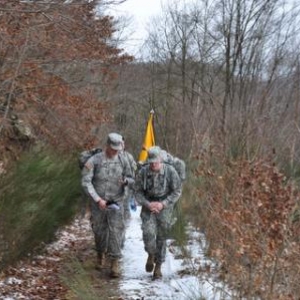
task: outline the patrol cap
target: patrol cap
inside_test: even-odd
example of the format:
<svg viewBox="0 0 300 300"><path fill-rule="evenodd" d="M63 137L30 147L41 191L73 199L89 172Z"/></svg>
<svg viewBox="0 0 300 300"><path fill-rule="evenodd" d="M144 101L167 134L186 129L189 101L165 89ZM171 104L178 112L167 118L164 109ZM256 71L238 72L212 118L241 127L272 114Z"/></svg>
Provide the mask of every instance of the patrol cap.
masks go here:
<svg viewBox="0 0 300 300"><path fill-rule="evenodd" d="M110 133L109 135L108 133L107 143L112 149L117 150L119 151L123 149L123 143L122 136L120 134L116 133Z"/></svg>
<svg viewBox="0 0 300 300"><path fill-rule="evenodd" d="M148 163L152 163L161 161L161 148L158 146L153 146L148 149Z"/></svg>

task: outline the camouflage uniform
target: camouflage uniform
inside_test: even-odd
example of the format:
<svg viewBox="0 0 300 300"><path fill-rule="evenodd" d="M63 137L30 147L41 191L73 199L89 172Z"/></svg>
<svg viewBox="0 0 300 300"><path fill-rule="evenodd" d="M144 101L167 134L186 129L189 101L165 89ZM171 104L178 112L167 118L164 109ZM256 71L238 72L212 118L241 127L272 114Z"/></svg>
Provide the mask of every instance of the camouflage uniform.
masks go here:
<svg viewBox="0 0 300 300"><path fill-rule="evenodd" d="M134 181L131 175L130 167L127 161L123 158L121 152L111 158L107 157L106 152L104 151L91 157L87 162L82 171L82 186L91 199L91 219L92 227L95 237L96 249L98 253L107 253L107 255L114 259L121 257L121 248L122 238L125 228L123 213L124 211L124 199L125 187L119 181L126 179L127 183L132 185ZM99 197L107 201L114 201L119 205L119 209L107 209L103 210L99 208L97 201Z"/></svg>
<svg viewBox="0 0 300 300"><path fill-rule="evenodd" d="M174 204L178 201L182 191L180 179L174 167L168 164L162 163L162 168L157 172L151 170L149 164L142 166L137 176L135 185L137 202L142 205L141 217L142 221L142 226L144 246L147 253L155 256L155 262L160 264L165 261L166 249L166 234L172 224L172 216ZM164 207L159 213L151 213L148 207L151 201L158 201L162 203Z"/></svg>
<svg viewBox="0 0 300 300"><path fill-rule="evenodd" d="M134 191L132 187L126 187L125 194L124 209L124 213L125 219L129 219L130 217L130 202L131 200L134 196ZM137 165L133 157L129 152L124 150L123 153L124 156L128 161L131 168L132 177L135 178L135 174L137 169Z"/></svg>

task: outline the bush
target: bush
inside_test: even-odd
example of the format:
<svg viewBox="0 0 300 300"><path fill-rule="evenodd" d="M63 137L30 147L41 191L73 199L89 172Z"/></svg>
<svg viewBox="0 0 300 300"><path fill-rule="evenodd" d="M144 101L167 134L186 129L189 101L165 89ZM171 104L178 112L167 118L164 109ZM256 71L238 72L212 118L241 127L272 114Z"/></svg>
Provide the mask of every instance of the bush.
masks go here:
<svg viewBox="0 0 300 300"><path fill-rule="evenodd" d="M53 239L56 231L60 226L70 221L76 212L78 204L78 197L80 196L79 173L78 167L72 158L55 155L50 152L42 151L38 153L30 153L21 158L13 170L5 178L1 179L0 186L0 232L2 241L0 245L1 264L0 269L12 264L39 246L43 242L48 242Z"/></svg>
<svg viewBox="0 0 300 300"><path fill-rule="evenodd" d="M246 160L240 160L220 163L218 167L205 160L199 162L199 167L195 170L194 176L200 180L196 187L199 199L198 204L198 222L205 232L208 245L207 254L219 264L220 278L234 287L239 295L246 298L277 299L286 299L299 294L298 278L300 257L299 252L299 234L300 230L298 200L300 196L297 186L275 167L273 162L256 160L251 162ZM194 215L196 210L194 205L193 209Z"/></svg>

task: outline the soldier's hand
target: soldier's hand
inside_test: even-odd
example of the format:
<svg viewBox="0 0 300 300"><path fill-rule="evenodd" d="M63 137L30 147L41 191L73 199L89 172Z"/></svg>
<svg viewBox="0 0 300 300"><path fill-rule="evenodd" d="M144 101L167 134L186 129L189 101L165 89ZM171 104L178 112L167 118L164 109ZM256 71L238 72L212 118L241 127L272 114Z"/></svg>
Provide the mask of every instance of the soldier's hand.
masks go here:
<svg viewBox="0 0 300 300"><path fill-rule="evenodd" d="M163 208L163 204L160 202L154 201L156 202L151 202L149 206L150 211L153 213L159 213Z"/></svg>
<svg viewBox="0 0 300 300"><path fill-rule="evenodd" d="M157 203L156 206L157 209L160 213L161 209L162 211L164 207L162 203L160 202L155 202Z"/></svg>
<svg viewBox="0 0 300 300"><path fill-rule="evenodd" d="M101 210L105 210L106 208L106 201L102 199L100 199L98 203L98 205Z"/></svg>
<svg viewBox="0 0 300 300"><path fill-rule="evenodd" d="M150 209L151 213L155 213L156 211L156 207L154 202L150 202L149 207L149 211Z"/></svg>
<svg viewBox="0 0 300 300"><path fill-rule="evenodd" d="M125 177L125 179L121 178L120 180L119 178L119 183L121 186L125 186L128 185L128 181Z"/></svg>

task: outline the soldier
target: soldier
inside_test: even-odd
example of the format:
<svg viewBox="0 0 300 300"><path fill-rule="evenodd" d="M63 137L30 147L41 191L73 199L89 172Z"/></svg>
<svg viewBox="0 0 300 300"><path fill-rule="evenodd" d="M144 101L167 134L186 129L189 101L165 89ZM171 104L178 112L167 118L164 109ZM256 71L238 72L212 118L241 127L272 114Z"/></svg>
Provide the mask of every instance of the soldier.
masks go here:
<svg viewBox="0 0 300 300"><path fill-rule="evenodd" d="M111 260L111 277L116 278L120 276L119 265L119 260L121 256L122 237L124 236L125 225L124 220L124 206L125 186L134 184L134 180L132 177L130 167L127 160L125 160L120 152L123 148L122 140L122 136L116 133L109 133L105 150L92 156L85 164L82 173L82 185L86 193L91 199L91 223L94 234L97 254L97 269L103 268L105 264L105 259L107 255Z"/></svg>
<svg viewBox="0 0 300 300"><path fill-rule="evenodd" d="M160 147L151 147L148 151L148 159L146 164L142 166L138 173L135 186L136 190L136 199L142 206L141 214L142 224L143 239L145 250L148 254L148 258L145 266L146 272L153 272L153 279L162 278L161 267L162 263L165 262L167 233L172 224L172 216L174 204L176 203L181 195L182 187L180 179L176 171L172 165L163 162L162 157L162 152Z"/></svg>

